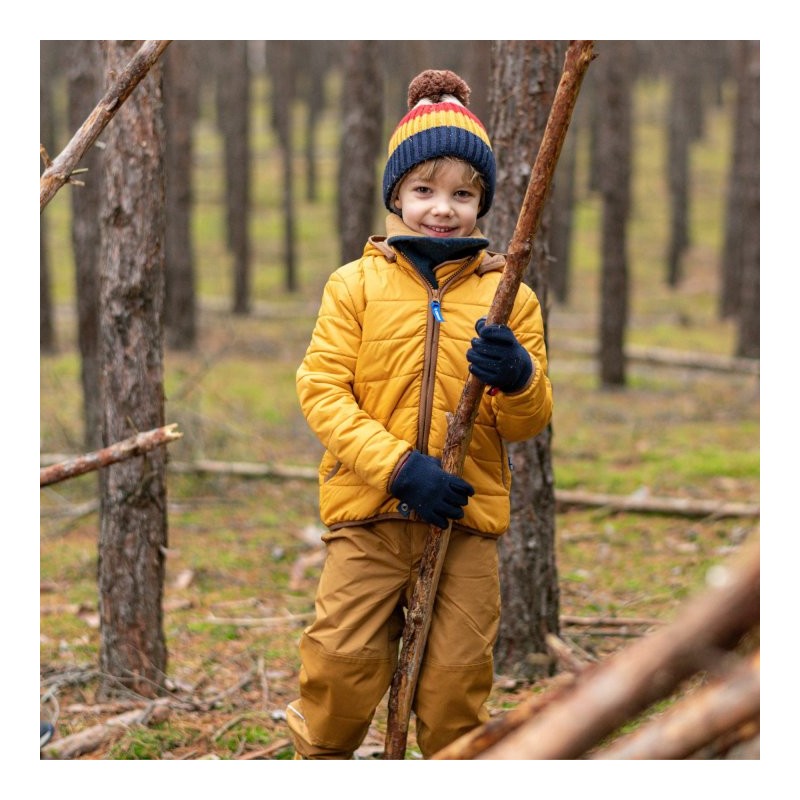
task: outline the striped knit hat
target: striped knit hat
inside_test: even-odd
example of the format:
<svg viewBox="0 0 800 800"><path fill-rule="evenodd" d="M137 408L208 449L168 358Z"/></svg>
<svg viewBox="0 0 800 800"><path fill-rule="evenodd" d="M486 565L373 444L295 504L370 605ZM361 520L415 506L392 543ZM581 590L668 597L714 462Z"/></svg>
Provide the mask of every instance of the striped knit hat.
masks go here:
<svg viewBox="0 0 800 800"><path fill-rule="evenodd" d="M442 156L453 156L472 164L485 180L485 190L479 216L486 215L491 205L495 187L496 168L490 141L482 122L466 108L471 89L459 76L448 70L426 70L415 77L409 85L408 102L409 111L400 121L389 141L388 158L383 177L383 194L385 206L392 212L393 193L400 181L409 170L422 162Z"/></svg>

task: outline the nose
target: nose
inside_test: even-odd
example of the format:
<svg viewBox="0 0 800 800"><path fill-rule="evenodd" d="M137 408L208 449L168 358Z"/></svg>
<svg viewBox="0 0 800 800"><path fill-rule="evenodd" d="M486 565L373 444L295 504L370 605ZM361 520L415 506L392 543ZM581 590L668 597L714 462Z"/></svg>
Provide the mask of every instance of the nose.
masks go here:
<svg viewBox="0 0 800 800"><path fill-rule="evenodd" d="M453 210L451 205L447 199L444 198L437 201L434 206L434 213L441 216L449 216L453 214Z"/></svg>

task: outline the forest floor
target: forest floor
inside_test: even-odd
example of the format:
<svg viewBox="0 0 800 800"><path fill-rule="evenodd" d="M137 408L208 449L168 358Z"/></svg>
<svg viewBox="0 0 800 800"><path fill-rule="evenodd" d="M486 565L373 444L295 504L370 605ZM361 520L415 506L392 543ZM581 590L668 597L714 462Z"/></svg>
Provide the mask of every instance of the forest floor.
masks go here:
<svg viewBox="0 0 800 800"><path fill-rule="evenodd" d="M297 639L313 613L313 594L322 559L315 481L300 479L254 479L171 470L168 483L169 538L164 606L169 702L163 720L121 728L74 759L290 759L294 755L285 721L286 704L296 696L299 666ZM568 346L573 319L556 309L551 316L551 375L555 389L553 453L557 487L628 496L662 497L759 504L759 375L631 363L628 388L613 391L598 389L594 360ZM562 625L561 637L587 658L603 659L672 619L685 601L703 588L708 570L758 535L758 517L618 512L610 508L559 508L556 534L562 618L649 619L651 625L603 626L571 621ZM168 446L173 466L204 459L315 468L320 450L299 412L294 392L294 371L305 347L314 309L298 306L292 311L268 309L244 319L207 309L202 318L202 342L195 354L167 352L167 423L176 423L184 438ZM111 701L99 698L97 585L97 476L95 472L42 489L40 512L40 681L42 718L55 722L54 743L147 704L143 698L122 694ZM82 453L76 356L67 349L41 360L42 453ZM493 716L548 688L551 681L498 675L488 706ZM357 757L378 758L383 750L386 716L385 700ZM419 758L411 725L408 758Z"/></svg>

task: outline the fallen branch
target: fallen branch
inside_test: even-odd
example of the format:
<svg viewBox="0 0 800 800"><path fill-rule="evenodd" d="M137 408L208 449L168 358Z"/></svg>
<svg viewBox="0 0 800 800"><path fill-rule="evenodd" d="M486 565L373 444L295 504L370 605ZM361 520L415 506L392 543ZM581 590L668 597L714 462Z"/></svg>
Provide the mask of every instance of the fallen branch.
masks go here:
<svg viewBox="0 0 800 800"><path fill-rule="evenodd" d="M211 460L198 460L190 463L182 462L171 462L168 466L169 470L179 473L228 475L249 478L270 478L288 480L296 479L317 481L318 477L318 470L314 468L295 466L275 465L256 463L226 462Z"/></svg>
<svg viewBox="0 0 800 800"><path fill-rule="evenodd" d="M760 557L757 543L739 553L734 565L717 567L714 587L688 604L675 621L580 673L573 688L531 720L477 756L482 759L571 759L579 757L656 701L668 696L685 679L716 664L738 644L743 636L760 623Z"/></svg>
<svg viewBox="0 0 800 800"><path fill-rule="evenodd" d="M79 732L51 742L42 749L42 754L45 758L60 759L69 759L95 750L102 745L118 739L131 727L165 720L170 715L169 699L161 698L142 708L129 711Z"/></svg>
<svg viewBox="0 0 800 800"><path fill-rule="evenodd" d="M615 511L697 517L724 518L747 518L760 516L759 504L741 503L710 499L655 497L641 497L637 495L615 495L574 490L555 489L555 501L562 510L569 507L596 507ZM167 466L168 471L180 474L203 474L260 479L318 481L318 470L314 467L246 462L228 462L217 460L200 459L192 462L170 461ZM46 453L40 455L40 465L49 466L76 458L66 454ZM81 515L96 510L98 504L94 501L70 510L43 512L49 515L62 514Z"/></svg>
<svg viewBox="0 0 800 800"><path fill-rule="evenodd" d="M432 756L432 760L464 760L473 759L493 745L499 742L538 714L550 704L556 701L574 684L575 678L573 674L567 672L559 674L554 680L555 686L547 691L536 695L500 716L492 718L486 723L461 737Z"/></svg>
<svg viewBox="0 0 800 800"><path fill-rule="evenodd" d="M590 662L585 659L582 654L578 654L574 648L554 634L548 633L545 637L545 643L548 650L556 662L560 663L564 669L573 674L578 674L584 670Z"/></svg>
<svg viewBox="0 0 800 800"><path fill-rule="evenodd" d="M218 617L212 614L206 617L206 622L213 624L225 624L237 627L267 627L284 624L296 625L297 623L306 622L315 616L313 612L309 612L304 614L293 614L276 617Z"/></svg>
<svg viewBox="0 0 800 800"><path fill-rule="evenodd" d="M756 504L701 500L686 498L642 497L635 495L624 496L593 493L570 490L556 490L555 495L557 505L563 508L570 506L585 506L605 508L616 511L716 518L731 517L758 517L760 513L760 506Z"/></svg>
<svg viewBox="0 0 800 800"><path fill-rule="evenodd" d="M693 353L660 348L625 345L625 360L649 364L727 373L741 373L758 375L760 371L760 360L724 356L708 353ZM598 355L598 347L594 342L575 340L557 340L552 348L594 357Z"/></svg>
<svg viewBox="0 0 800 800"><path fill-rule="evenodd" d="M663 620L653 618L619 617L596 616L592 617L584 617L569 615L560 615L560 623L565 626L614 626L626 627L629 626L658 626L663 624Z"/></svg>
<svg viewBox="0 0 800 800"><path fill-rule="evenodd" d="M50 485L130 458L151 450L160 445L169 443L182 437L181 433L176 431L177 424L172 424L141 433L97 451L73 458L64 462L40 469L40 487Z"/></svg>
<svg viewBox="0 0 800 800"><path fill-rule="evenodd" d="M662 715L642 725L632 733L619 738L609 746L590 755L591 759L600 760L685 759L700 749L709 745L728 732L757 719L760 713L760 652L749 657L726 677L683 698Z"/></svg>
<svg viewBox="0 0 800 800"><path fill-rule="evenodd" d="M70 180L79 161L96 140L128 97L145 76L169 44L171 40L147 40L143 44L60 154L52 162L41 144L40 149L46 167L40 178L40 213L60 188Z"/></svg>

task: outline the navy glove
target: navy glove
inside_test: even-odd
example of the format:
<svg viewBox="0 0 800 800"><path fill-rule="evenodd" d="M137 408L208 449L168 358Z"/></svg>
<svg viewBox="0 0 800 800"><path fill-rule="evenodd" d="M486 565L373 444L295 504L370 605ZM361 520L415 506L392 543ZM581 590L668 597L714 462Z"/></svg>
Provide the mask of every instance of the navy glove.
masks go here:
<svg viewBox="0 0 800 800"><path fill-rule="evenodd" d="M440 459L413 450L399 471L390 488L390 493L401 501L400 510L407 517L412 509L425 521L442 529L447 527L449 519L461 519L464 515L463 507L474 493L473 487L461 478L446 472L442 469Z"/></svg>
<svg viewBox="0 0 800 800"><path fill-rule="evenodd" d="M507 394L516 392L525 387L533 372L533 365L530 355L518 341L509 327L502 325L486 325L486 318L480 318L475 327L479 338L473 338L466 356L470 364L469 370L483 382Z"/></svg>

